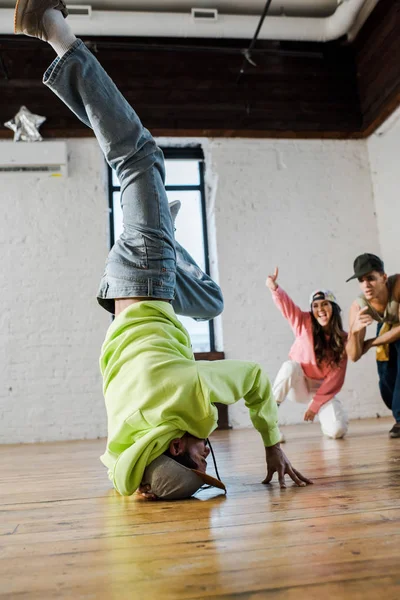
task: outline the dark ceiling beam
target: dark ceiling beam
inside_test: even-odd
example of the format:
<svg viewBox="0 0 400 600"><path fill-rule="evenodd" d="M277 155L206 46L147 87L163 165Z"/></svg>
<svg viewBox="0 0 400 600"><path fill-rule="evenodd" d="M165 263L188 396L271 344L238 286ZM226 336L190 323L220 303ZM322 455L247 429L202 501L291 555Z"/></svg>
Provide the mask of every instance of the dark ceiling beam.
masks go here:
<svg viewBox="0 0 400 600"><path fill-rule="evenodd" d="M220 41L200 40L186 40L182 51L182 40L163 40L103 38L87 40L100 61L141 117L145 125L156 135L174 135L244 137L303 137L307 138L330 137L349 137L359 130L361 123L352 49L335 44L257 42L256 67L249 66L238 83L237 78L243 59L242 50L248 48L248 42L234 40ZM88 136L91 132L76 119L50 91L41 84L42 74L54 56L52 50L44 44L27 38L0 38L0 47L9 76L8 82L0 79L0 114L2 123L11 118L23 103L33 112L47 116L47 120L40 130L45 138L64 135L67 130L70 136ZM11 133L1 128L1 137L10 137Z"/></svg>
<svg viewBox="0 0 400 600"><path fill-rule="evenodd" d="M353 46L340 41L327 44L268 41L258 41L253 52L257 66L249 66L238 83L237 78L249 40L195 40L132 38L84 38L144 122L155 135L182 136L310 138L360 138L371 134L400 103L400 0L380 0ZM31 38L0 36L0 124L12 118L22 104L32 111L48 117L41 130L44 137L88 137L92 133L41 83L42 75L55 54L47 45ZM0 125L0 138L11 138L13 133Z"/></svg>

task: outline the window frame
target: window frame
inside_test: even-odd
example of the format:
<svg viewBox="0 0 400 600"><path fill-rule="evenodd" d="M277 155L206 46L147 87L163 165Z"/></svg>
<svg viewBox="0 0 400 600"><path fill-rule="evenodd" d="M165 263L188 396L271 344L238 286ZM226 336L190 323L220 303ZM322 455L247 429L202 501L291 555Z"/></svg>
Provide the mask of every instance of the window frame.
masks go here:
<svg viewBox="0 0 400 600"><path fill-rule="evenodd" d="M201 202L202 228L204 251L204 261L206 274L210 275L210 260L208 238L206 203L205 178L204 155L201 146L192 146L188 147L160 147L164 154L165 160L197 160L199 171L199 184L195 185L165 185L166 192L175 191L183 192L186 191L194 191L199 192ZM120 185L114 185L111 166L108 166L108 197L109 219L109 243L111 249L115 242L114 219L114 193L120 192ZM224 352L216 352L215 337L215 331L214 320L208 322L209 328L209 336L210 348L209 352L195 353L196 358L212 360L224 359Z"/></svg>

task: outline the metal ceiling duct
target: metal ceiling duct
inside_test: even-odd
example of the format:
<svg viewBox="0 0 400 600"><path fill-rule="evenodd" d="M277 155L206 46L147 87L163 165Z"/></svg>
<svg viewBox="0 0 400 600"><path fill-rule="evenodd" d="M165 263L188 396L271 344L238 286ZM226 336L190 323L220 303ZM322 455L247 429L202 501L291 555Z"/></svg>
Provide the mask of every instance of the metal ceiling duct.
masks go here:
<svg viewBox="0 0 400 600"><path fill-rule="evenodd" d="M189 13L98 11L87 5L90 9L88 16L71 15L71 24L75 33L79 36L108 36L189 38L222 39L252 39L259 21L259 16L218 14L218 18L214 20L197 20ZM333 15L323 18L270 16L265 20L258 39L268 40L325 42L340 38L348 33L356 22L364 5L368 5L368 10L364 10L364 22L379 0L343 0ZM11 34L13 23L13 9L1 9L0 14L0 34Z"/></svg>
<svg viewBox="0 0 400 600"><path fill-rule="evenodd" d="M264 8L265 0L133 0L93 0L91 3L94 10L118 11L161 12L188 13L192 8L215 9L221 14L242 14L259 16ZM327 17L333 14L342 0L273 0L268 13L276 16L283 15L297 17ZM83 0L68 0L68 5L76 5L83 4Z"/></svg>

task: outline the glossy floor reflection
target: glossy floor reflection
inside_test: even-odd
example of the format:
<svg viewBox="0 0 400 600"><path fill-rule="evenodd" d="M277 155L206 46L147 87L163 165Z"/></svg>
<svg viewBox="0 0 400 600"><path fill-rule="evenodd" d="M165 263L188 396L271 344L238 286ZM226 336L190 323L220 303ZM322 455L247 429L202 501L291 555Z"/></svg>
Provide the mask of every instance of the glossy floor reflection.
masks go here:
<svg viewBox="0 0 400 600"><path fill-rule="evenodd" d="M353 599L400 598L400 440L390 440L387 434L392 421L380 419L351 422L349 437L343 440L327 440L322 437L318 425L285 427L285 451L298 469L315 481L314 485L304 489L290 487L281 493L276 482L269 487L259 484L265 475L264 453L259 435L252 430L221 432L212 436L220 472L229 489L227 497L211 490L200 493L196 499L174 503L142 501L135 496L123 498L111 489L104 469L98 459L103 449L104 441L0 447L0 598L50 599L91 598L99 599L158 598L169 600L193 598Z"/></svg>

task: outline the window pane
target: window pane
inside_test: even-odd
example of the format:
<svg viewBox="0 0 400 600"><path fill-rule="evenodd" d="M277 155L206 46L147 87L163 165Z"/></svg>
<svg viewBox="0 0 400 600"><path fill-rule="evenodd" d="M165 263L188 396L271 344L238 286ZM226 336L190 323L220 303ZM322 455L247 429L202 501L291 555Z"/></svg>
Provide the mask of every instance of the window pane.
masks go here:
<svg viewBox="0 0 400 600"><path fill-rule="evenodd" d="M115 171L113 169L112 171L112 183L113 187L120 187L120 183L117 176Z"/></svg>
<svg viewBox="0 0 400 600"><path fill-rule="evenodd" d="M120 192L113 192L113 209L114 231L114 240L116 241L120 236L123 230L122 221L122 210L120 204L120 196L121 196Z"/></svg>
<svg viewBox="0 0 400 600"><path fill-rule="evenodd" d="M175 223L175 236L177 240L189 253L202 270L205 270L205 252L203 232L202 200L200 191L171 191L167 193L169 202L176 200L181 200L181 208ZM166 160L166 169L167 185L200 185L200 177L199 162L195 160L174 160ZM188 331L190 335L194 352L211 352L210 341L210 330L208 322L197 322L190 318L178 316L180 320ZM113 194L113 212L115 241L120 236L123 230L122 225L122 210L120 206L120 192L116 190ZM111 184L115 187L119 186L119 183L114 171Z"/></svg>
<svg viewBox="0 0 400 600"><path fill-rule="evenodd" d="M209 321L204 321L198 322L188 317L178 316L178 318L182 323L187 330L190 336L193 350L195 352L211 352L210 343L210 338Z"/></svg>
<svg viewBox="0 0 400 600"><path fill-rule="evenodd" d="M166 185L200 185L199 161L195 160L174 160L165 160L166 170Z"/></svg>
<svg viewBox="0 0 400 600"><path fill-rule="evenodd" d="M201 196L200 192L188 191L178 192L167 192L169 203L173 200L180 200L182 205L175 222L175 238L189 253L201 269L205 271L205 253L203 231ZM194 352L208 352L211 350L210 346L209 323L204 321L198 322L190 318L178 317L188 331L190 335Z"/></svg>
<svg viewBox="0 0 400 600"><path fill-rule="evenodd" d="M194 192L190 191L180 192L167 192L169 202L176 200L180 200L182 205L177 217L175 225L176 230L175 235L177 240L191 255L202 270L205 270L205 254L203 234L201 199L200 192ZM115 240L122 234L122 210L120 204L120 192L113 192L113 199L114 230Z"/></svg>
<svg viewBox="0 0 400 600"><path fill-rule="evenodd" d="M177 216L175 224L175 238L189 253L194 259L201 269L205 271L205 258L202 217L201 196L200 192L196 191L169 191L167 194L169 202L176 200L181 200L181 208Z"/></svg>

